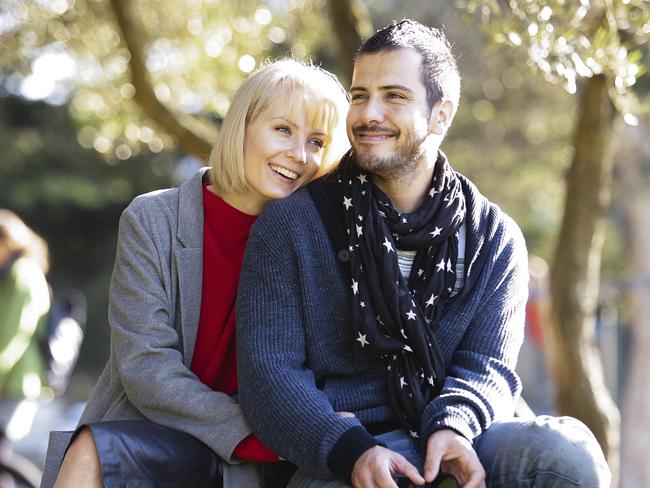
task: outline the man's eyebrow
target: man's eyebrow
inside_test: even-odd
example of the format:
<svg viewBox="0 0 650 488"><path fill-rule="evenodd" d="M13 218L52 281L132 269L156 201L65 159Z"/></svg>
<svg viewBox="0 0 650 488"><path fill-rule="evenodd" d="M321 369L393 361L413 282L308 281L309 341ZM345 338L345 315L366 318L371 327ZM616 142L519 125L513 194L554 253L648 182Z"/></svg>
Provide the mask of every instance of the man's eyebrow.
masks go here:
<svg viewBox="0 0 650 488"><path fill-rule="evenodd" d="M392 84L394 85L384 85L378 88L383 91L394 90L396 89L410 93L415 93L412 89L406 86L402 85ZM359 86L352 86L349 90L350 92L357 91L367 91L367 88Z"/></svg>
<svg viewBox="0 0 650 488"><path fill-rule="evenodd" d="M414 91L410 88L406 86L400 85L385 85L380 87L381 90L395 90L395 89L403 91L410 93L414 93Z"/></svg>

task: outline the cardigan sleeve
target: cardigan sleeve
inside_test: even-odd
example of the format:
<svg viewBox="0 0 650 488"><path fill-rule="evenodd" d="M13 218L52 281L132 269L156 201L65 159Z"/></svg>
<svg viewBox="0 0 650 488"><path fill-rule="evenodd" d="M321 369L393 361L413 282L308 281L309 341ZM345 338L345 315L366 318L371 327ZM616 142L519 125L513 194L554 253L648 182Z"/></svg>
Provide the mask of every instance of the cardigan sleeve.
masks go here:
<svg viewBox="0 0 650 488"><path fill-rule="evenodd" d="M425 409L421 420L422 442L426 441L433 432L443 429L451 429L471 440L488 428L495 419L513 415L515 401L521 390L521 383L514 369L523 337L526 304L528 289L527 253L524 239L517 225L507 217L503 216L497 230L484 247L483 266L471 280L480 284L476 287L482 291L472 298L478 305L460 342L453 354L440 395L432 400Z"/></svg>
<svg viewBox="0 0 650 488"><path fill-rule="evenodd" d="M171 268L176 265L169 250L168 240L175 239L172 230L165 236L162 227L168 225L152 218L152 213L161 213L154 200L153 205L136 199L123 213L120 222L115 266L110 287L109 318L111 329L111 346L120 380L128 399L147 419L187 433L202 441L221 458L229 462L241 462L232 456L235 447L251 433L236 399L205 386L183 361L181 338L174 327L174 316L178 309L175 301L178 294L169 277Z"/></svg>
<svg viewBox="0 0 650 488"><path fill-rule="evenodd" d="M295 245L305 240L298 235L291 235L296 228L311 229L307 226L292 225L294 219L307 220L315 216L294 208L288 209L270 204L254 226L249 239L241 274L237 306L237 332L239 392L243 410L255 433L272 450L313 475L321 478L346 477L350 474L331 470L328 459L341 439L358 458L358 445L364 450L380 443L370 436L357 418L342 418L333 408L326 394L318 387L314 371L309 368L308 342L303 320L303 287L299 265L295 252Z"/></svg>

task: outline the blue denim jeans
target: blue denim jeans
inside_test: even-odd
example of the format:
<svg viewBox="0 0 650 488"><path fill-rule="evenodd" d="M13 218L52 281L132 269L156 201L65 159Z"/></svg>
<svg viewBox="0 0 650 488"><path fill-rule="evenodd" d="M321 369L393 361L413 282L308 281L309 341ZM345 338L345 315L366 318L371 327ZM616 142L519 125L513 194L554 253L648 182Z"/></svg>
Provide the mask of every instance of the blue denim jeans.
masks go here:
<svg viewBox="0 0 650 488"><path fill-rule="evenodd" d="M595 438L585 425L575 419L568 417L540 416L531 420L514 419L495 423L484 433L474 440L474 447L486 472L486 484L488 488L550 488L563 487L610 488L611 475L603 454ZM377 437L389 448L401 454L423 473L423 456L414 440L404 430L396 430ZM312 477L300 470L292 479L287 488L341 488L349 486L341 482L321 480Z"/></svg>
<svg viewBox="0 0 650 488"><path fill-rule="evenodd" d="M582 422L570 417L539 416L530 420L515 419L496 423L474 441L474 446L486 473L486 485L491 488L507 488L511 487L526 488L540 487L549 488L570 487L609 488L611 484L611 474L603 453L594 436Z"/></svg>

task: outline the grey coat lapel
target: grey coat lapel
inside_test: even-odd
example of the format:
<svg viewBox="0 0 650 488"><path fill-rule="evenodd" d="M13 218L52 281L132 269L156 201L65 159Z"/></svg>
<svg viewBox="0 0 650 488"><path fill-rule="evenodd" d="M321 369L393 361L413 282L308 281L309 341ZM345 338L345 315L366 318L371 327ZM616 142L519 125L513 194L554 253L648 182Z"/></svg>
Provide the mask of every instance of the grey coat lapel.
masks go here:
<svg viewBox="0 0 650 488"><path fill-rule="evenodd" d="M184 363L189 367L191 363L195 345L199 322L202 291L203 255L203 208L202 179L207 169L204 168L190 179L182 184L179 189L178 227L177 236L179 244L174 253L177 266L179 295L177 316L180 317L182 334Z"/></svg>

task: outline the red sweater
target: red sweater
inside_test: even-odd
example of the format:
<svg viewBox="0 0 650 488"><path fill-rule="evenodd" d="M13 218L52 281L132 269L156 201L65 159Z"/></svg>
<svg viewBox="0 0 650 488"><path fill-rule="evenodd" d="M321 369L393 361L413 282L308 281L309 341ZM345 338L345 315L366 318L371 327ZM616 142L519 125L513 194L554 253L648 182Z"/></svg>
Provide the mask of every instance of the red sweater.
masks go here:
<svg viewBox="0 0 650 488"><path fill-rule="evenodd" d="M219 197L210 192L204 183L203 190L204 216L203 275L201 309L196 344L191 365L191 369L202 382L214 390L232 395L237 392L236 351L235 336L235 301L245 246L252 226L257 217L248 215L230 206ZM254 436L250 435L239 443L232 454L243 459L259 462L276 462L279 458L267 448Z"/></svg>

